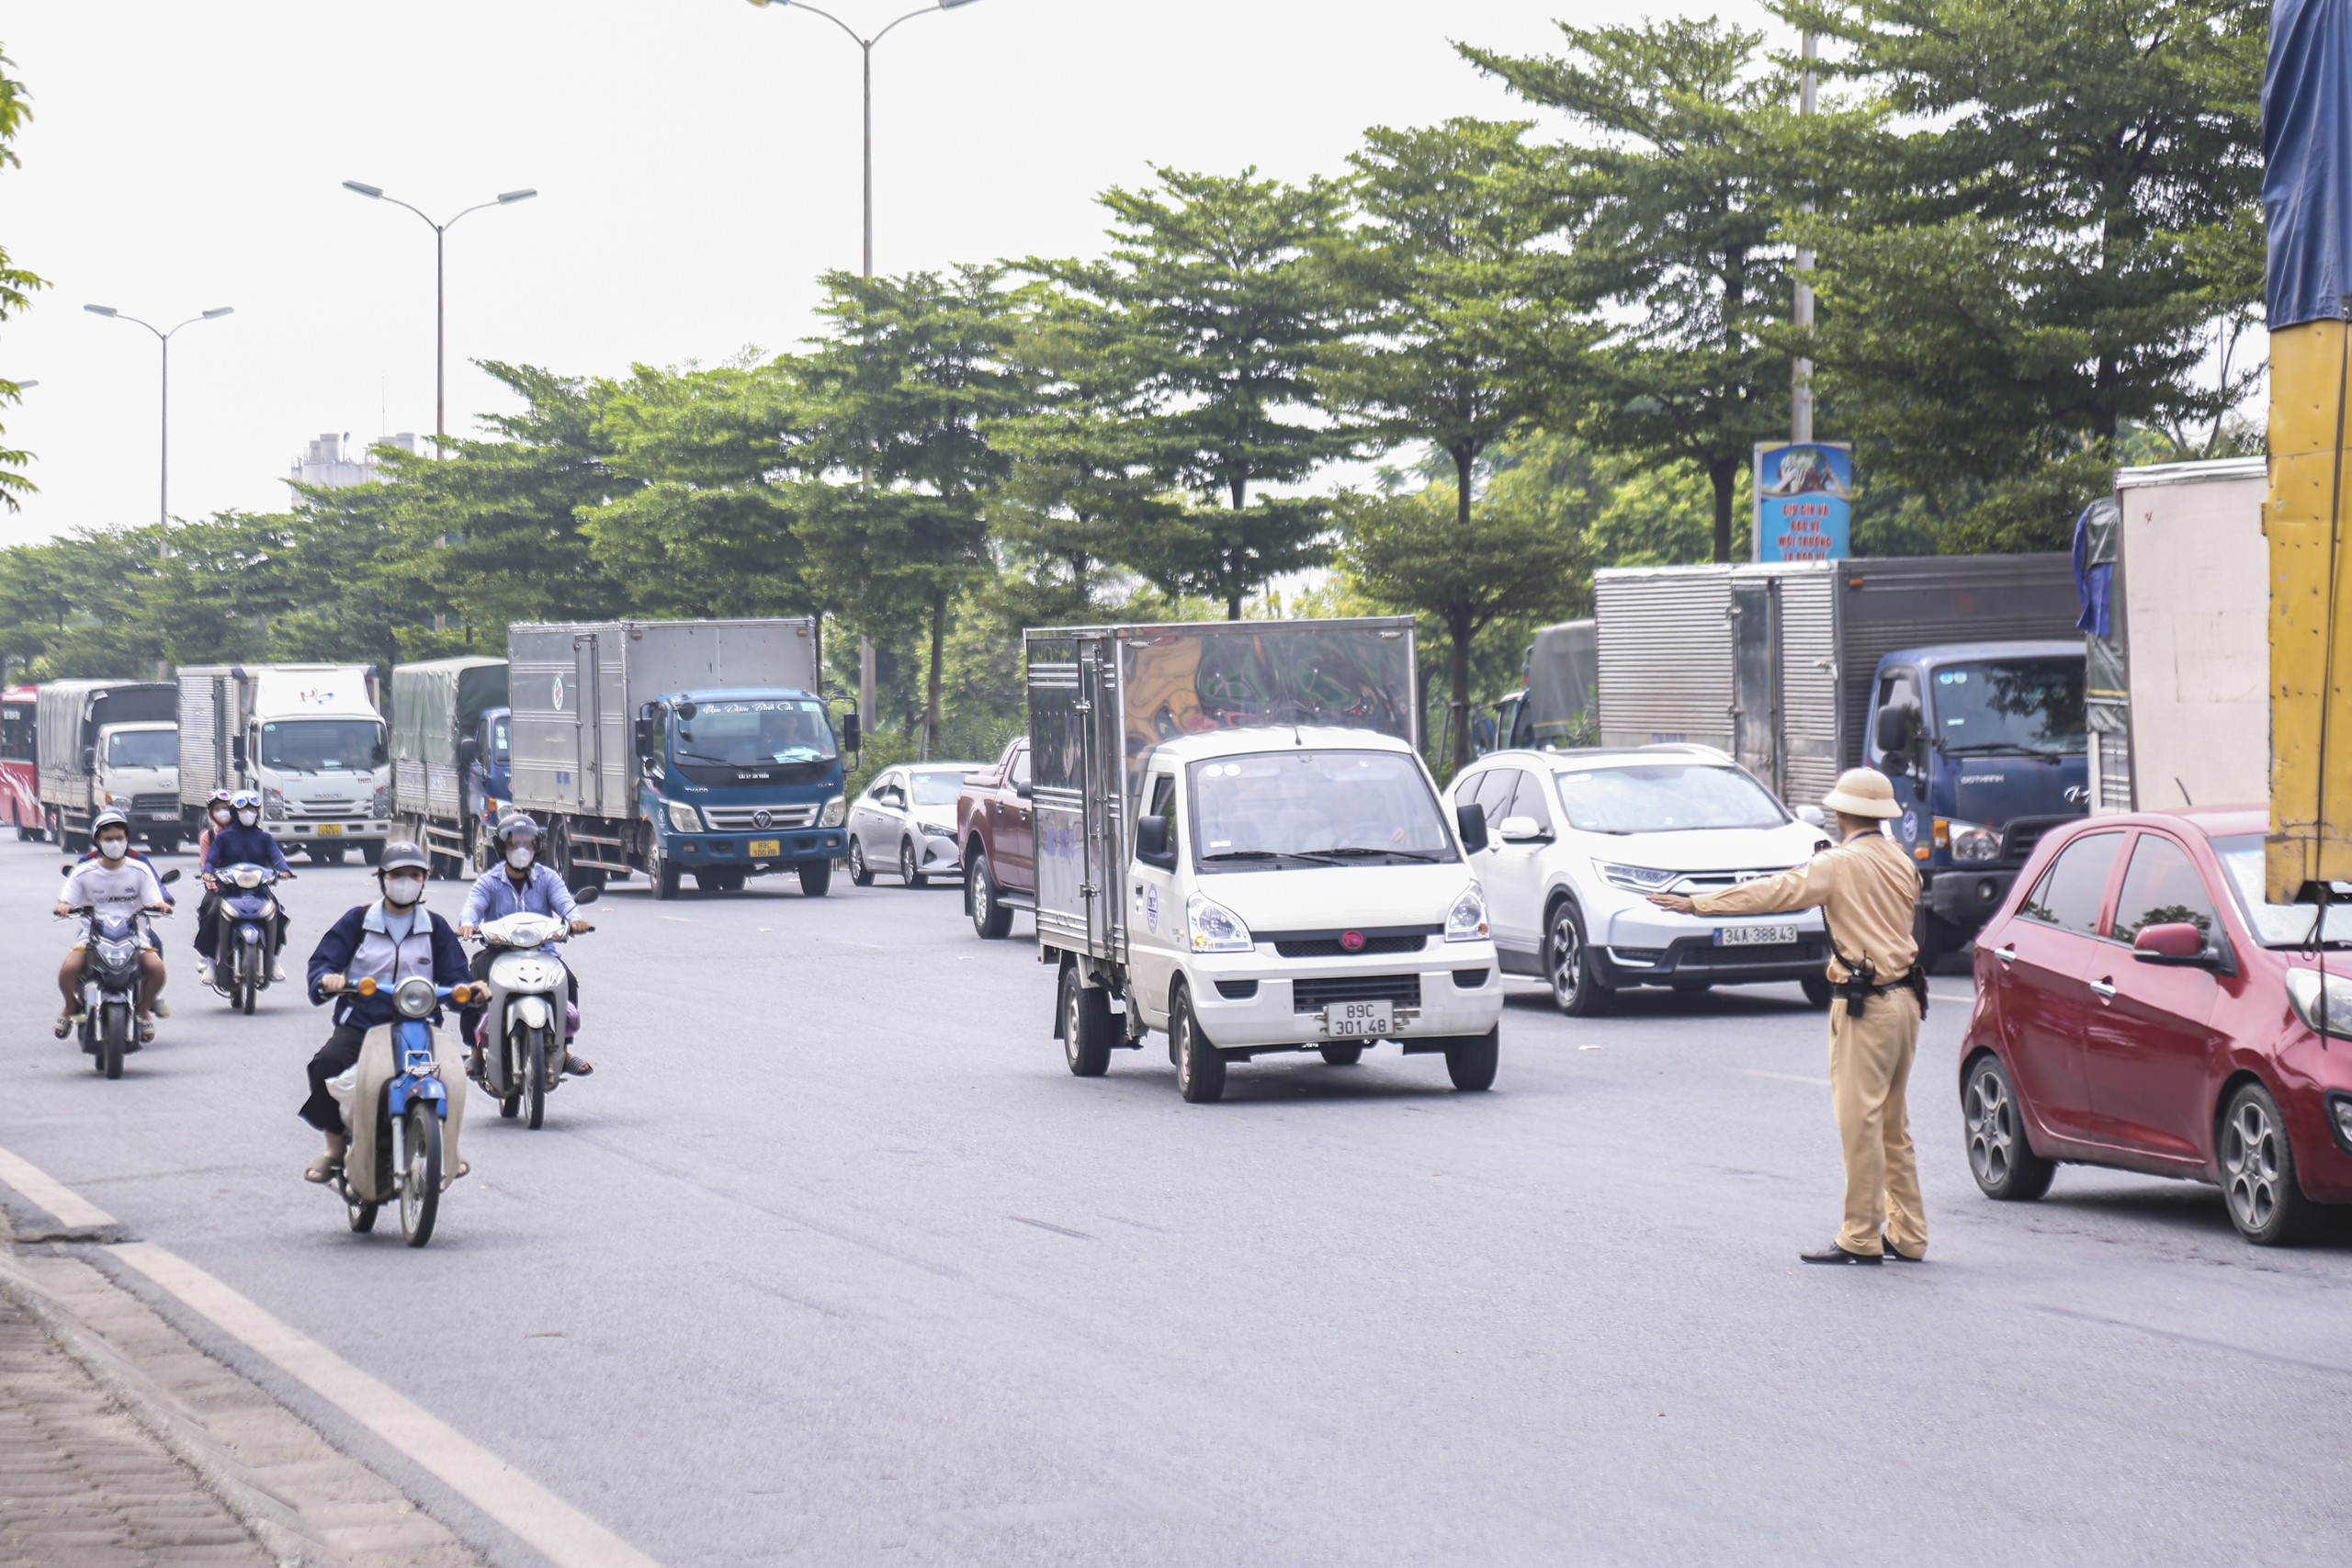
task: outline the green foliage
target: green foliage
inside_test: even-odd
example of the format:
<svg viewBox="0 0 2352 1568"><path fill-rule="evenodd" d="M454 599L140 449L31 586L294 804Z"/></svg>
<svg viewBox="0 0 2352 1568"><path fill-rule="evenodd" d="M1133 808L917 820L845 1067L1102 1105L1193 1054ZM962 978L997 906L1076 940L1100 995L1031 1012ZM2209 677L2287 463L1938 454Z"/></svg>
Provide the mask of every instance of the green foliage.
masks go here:
<svg viewBox="0 0 2352 1568"><path fill-rule="evenodd" d="M31 114L24 85L8 74L13 63L0 52L0 167L18 166L19 161L10 143ZM5 247L0 247L0 322L28 307L30 292L48 287L46 282L30 271L15 265ZM21 470L33 456L26 451L0 447L0 502L11 513L20 510L19 497L38 489ZM0 378L0 404L19 402L22 393L16 383Z"/></svg>

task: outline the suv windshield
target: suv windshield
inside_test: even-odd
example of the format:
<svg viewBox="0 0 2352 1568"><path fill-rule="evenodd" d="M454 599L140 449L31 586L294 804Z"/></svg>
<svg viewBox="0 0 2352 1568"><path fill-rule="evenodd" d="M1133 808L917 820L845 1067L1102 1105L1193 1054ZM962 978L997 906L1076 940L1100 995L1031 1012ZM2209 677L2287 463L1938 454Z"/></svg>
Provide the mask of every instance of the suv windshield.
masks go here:
<svg viewBox="0 0 2352 1568"><path fill-rule="evenodd" d="M1192 764L1188 773L1196 854L1201 864L1219 869L1265 869L1271 864L1329 865L1457 859L1436 800L1415 757L1379 751L1288 750L1228 757Z"/></svg>
<svg viewBox="0 0 2352 1568"><path fill-rule="evenodd" d="M699 702L691 719L673 713L676 756L683 761L729 765L752 765L831 761L838 755L829 717L822 703L806 697Z"/></svg>
<svg viewBox="0 0 2352 1568"><path fill-rule="evenodd" d="M263 723L260 739L261 765L267 768L301 773L368 772L379 763L384 750L383 726L379 720L355 719L307 719Z"/></svg>
<svg viewBox="0 0 2352 1568"><path fill-rule="evenodd" d="M1731 766L1700 763L1658 763L1594 769L1558 775L1558 793L1571 826L1580 830L1614 834L1694 829L1775 828L1791 820L1775 798L1750 776Z"/></svg>
<svg viewBox="0 0 2352 1568"><path fill-rule="evenodd" d="M107 761L110 766L130 768L156 769L177 766L177 734L175 729L118 733L108 737Z"/></svg>
<svg viewBox="0 0 2352 1568"><path fill-rule="evenodd" d="M2085 750L2084 664L2077 659L1991 660L1939 666L1932 671L1933 733L1946 755L2007 753L2056 756Z"/></svg>
<svg viewBox="0 0 2352 1568"><path fill-rule="evenodd" d="M2264 835L2249 834L2211 840L2211 846L2222 863L2258 941L2267 948L2292 948L2305 945L2311 939L2320 912L2314 905L2280 905L2267 901ZM2352 945L2352 885L2333 884L2323 940L2329 946Z"/></svg>

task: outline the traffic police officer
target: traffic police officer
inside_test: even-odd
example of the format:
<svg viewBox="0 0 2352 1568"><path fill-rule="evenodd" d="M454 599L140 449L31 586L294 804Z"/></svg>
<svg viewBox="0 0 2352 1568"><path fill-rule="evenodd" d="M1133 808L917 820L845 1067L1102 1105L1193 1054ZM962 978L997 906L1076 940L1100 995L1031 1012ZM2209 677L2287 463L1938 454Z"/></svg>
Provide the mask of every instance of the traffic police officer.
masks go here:
<svg viewBox="0 0 2352 1568"><path fill-rule="evenodd" d="M1687 913L1747 915L1823 908L1834 951L1826 973L1836 988L1829 1017L1830 1081L1843 1151L1846 1181L1843 1226L1830 1247L1800 1255L1806 1263L1877 1265L1889 1253L1899 1261L1921 1261L1926 1248L1926 1228L1905 1107L1905 1088L1927 998L1925 976L1917 966L1913 916L1919 881L1909 857L1883 829L1883 821L1900 815L1888 777L1873 769L1857 767L1843 773L1822 804L1835 814L1839 843L1785 873L1695 897L1654 894L1652 902Z"/></svg>

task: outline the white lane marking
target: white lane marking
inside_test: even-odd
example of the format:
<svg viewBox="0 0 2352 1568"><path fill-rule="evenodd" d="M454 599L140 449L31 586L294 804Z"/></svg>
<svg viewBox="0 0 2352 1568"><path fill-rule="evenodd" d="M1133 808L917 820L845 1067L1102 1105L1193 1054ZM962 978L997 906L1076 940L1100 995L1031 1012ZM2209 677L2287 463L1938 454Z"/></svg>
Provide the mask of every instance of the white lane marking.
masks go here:
<svg viewBox="0 0 2352 1568"><path fill-rule="evenodd" d="M92 1204L14 1153L0 1147L0 1179L55 1217L64 1226L76 1229L112 1225L118 1223L112 1215Z"/></svg>
<svg viewBox="0 0 2352 1568"><path fill-rule="evenodd" d="M1824 1087L1828 1087L1830 1080L1825 1077L1818 1077L1770 1071L1758 1069L1735 1068L1734 1071L1746 1075Z"/></svg>
<svg viewBox="0 0 2352 1568"><path fill-rule="evenodd" d="M660 1568L650 1558L394 1390L274 1317L226 1285L162 1247L147 1243L125 1243L107 1249L192 1309L333 1403L561 1568Z"/></svg>

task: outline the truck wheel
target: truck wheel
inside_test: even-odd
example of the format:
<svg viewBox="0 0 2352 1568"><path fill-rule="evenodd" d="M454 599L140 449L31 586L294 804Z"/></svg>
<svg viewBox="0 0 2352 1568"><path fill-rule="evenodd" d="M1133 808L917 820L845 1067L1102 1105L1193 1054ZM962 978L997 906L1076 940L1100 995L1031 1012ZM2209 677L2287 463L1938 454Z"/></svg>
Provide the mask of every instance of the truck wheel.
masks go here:
<svg viewBox="0 0 2352 1568"><path fill-rule="evenodd" d="M1171 995L1169 1031L1177 1070L1179 1090L1183 1100L1195 1104L1219 1101L1225 1089L1227 1064L1218 1050L1202 1033L1193 1016L1188 992L1180 982Z"/></svg>
<svg viewBox="0 0 2352 1568"><path fill-rule="evenodd" d="M829 860L802 863L796 868L804 897L824 897L829 891L833 863Z"/></svg>
<svg viewBox="0 0 2352 1568"><path fill-rule="evenodd" d="M652 897L658 901L674 900L678 896L680 887L680 870L676 864L660 854L657 849L648 853L646 864L647 876Z"/></svg>
<svg viewBox="0 0 2352 1568"><path fill-rule="evenodd" d="M853 834L847 858L850 880L854 886L860 887L871 886L873 880L873 873L865 859L862 840Z"/></svg>
<svg viewBox="0 0 2352 1568"><path fill-rule="evenodd" d="M1491 1088L1498 1066L1498 1026L1482 1036L1459 1038L1449 1044L1444 1054L1449 1077L1456 1090L1465 1092L1484 1091Z"/></svg>
<svg viewBox="0 0 2352 1568"><path fill-rule="evenodd" d="M967 879L967 897L974 927L980 938L993 940L1001 939L1009 933L1013 911L1001 902L994 886L986 852L982 851L972 862Z"/></svg>
<svg viewBox="0 0 2352 1568"><path fill-rule="evenodd" d="M362 843L359 847L361 858L364 864L371 867L379 865L382 857L383 843L379 840L369 840Z"/></svg>
<svg viewBox="0 0 2352 1568"><path fill-rule="evenodd" d="M1569 1017L1589 1017L1608 1011L1615 999L1614 989L1600 985L1594 976L1580 915L1573 903L1564 900L1554 907L1545 937L1544 964L1557 1008Z"/></svg>
<svg viewBox="0 0 2352 1568"><path fill-rule="evenodd" d="M180 838L176 833L151 833L148 837L150 851L153 855L165 855L175 852L179 847Z"/></svg>
<svg viewBox="0 0 2352 1568"><path fill-rule="evenodd" d="M1059 973L1059 1032L1063 1037L1067 1063L1074 1077L1098 1077L1105 1075L1114 1043L1114 1027L1105 989L1082 986L1074 962L1065 962Z"/></svg>
<svg viewBox="0 0 2352 1568"><path fill-rule="evenodd" d="M338 865L344 863L346 852L342 845L333 847L314 846L311 852L313 858L327 865Z"/></svg>
<svg viewBox="0 0 2352 1568"><path fill-rule="evenodd" d="M910 888L922 888L928 886L928 876L920 871L916 852L910 839L903 839L899 852L899 867L903 885Z"/></svg>

